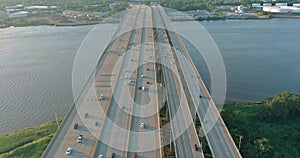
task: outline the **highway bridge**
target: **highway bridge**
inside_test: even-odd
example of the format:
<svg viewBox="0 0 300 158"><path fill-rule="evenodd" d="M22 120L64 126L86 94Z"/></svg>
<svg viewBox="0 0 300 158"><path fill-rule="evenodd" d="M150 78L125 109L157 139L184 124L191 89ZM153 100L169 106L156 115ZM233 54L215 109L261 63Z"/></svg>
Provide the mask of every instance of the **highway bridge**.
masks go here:
<svg viewBox="0 0 300 158"><path fill-rule="evenodd" d="M179 35L174 32L175 28L162 7L154 4L150 6L142 5L132 5L130 9L126 10L123 19L118 28L112 41L105 50L87 83L83 88L75 104L70 110L53 138L44 152L42 157L96 157L145 157L174 157L181 158L204 157L201 143L194 124L194 111L197 112L203 131L207 132L206 136L213 157L241 157L219 113L189 55L188 51ZM209 128L208 121L217 121L213 128ZM166 117L161 118L160 112L165 108ZM78 135L83 135L82 141L77 141ZM163 120L169 120L169 124L162 124ZM71 148L72 152L66 154L67 148ZM186 58L180 58L179 51ZM199 99L199 93L206 97ZM190 78L191 74L196 77Z"/></svg>

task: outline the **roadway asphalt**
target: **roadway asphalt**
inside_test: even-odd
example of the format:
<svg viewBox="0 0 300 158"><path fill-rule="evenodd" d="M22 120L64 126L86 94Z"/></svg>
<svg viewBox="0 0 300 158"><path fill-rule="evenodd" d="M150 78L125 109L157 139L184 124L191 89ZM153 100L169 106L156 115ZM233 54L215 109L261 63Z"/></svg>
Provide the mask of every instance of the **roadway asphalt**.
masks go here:
<svg viewBox="0 0 300 158"><path fill-rule="evenodd" d="M164 29L171 27L164 11L160 6L154 6L150 7L143 5L137 5L128 10L114 37L114 41L105 54L97 69L96 77L90 79L78 101L76 107L78 109L73 108L66 119L64 125L59 131L46 153L43 157L66 157L66 150L69 146L74 150L68 157L98 157L100 154L108 157L114 154L118 157L132 157L135 151L139 157L162 157L161 144L161 132L152 132L160 128L158 111L161 106L158 102L160 87L156 82L156 68L154 63L144 64L156 60L158 53L160 61L173 70L163 69L164 82L166 85L166 91L170 118L172 118L171 126L173 139L176 139L174 144L177 157L204 157L201 150L196 151L194 145L201 146L194 126L192 117L185 93L181 90L184 88L178 77L182 70L186 76L191 74L191 63L180 58L173 52L168 40L167 33ZM229 133L213 102L209 99L210 97L197 71L196 74L200 78L185 79L195 105L202 105L196 107L202 124L207 109L211 109L211 115L207 116L209 122L214 119L218 119L217 123L207 135L210 147L215 157L238 157L234 150L235 146ZM170 33L171 42L184 52L185 49L178 37ZM76 140L80 134L84 135L82 143L77 143ZM207 98L199 99L197 97L199 93L206 94ZM156 26L157 35L154 35L151 27L147 26ZM195 82L200 82L202 87L195 87ZM80 126L76 129L72 126L76 123ZM100 95L104 95L104 100L99 100ZM140 127L140 123L145 123L145 128ZM144 91L139 89L139 87L147 87ZM156 38L158 44L153 43ZM144 75L143 79L140 75ZM143 65L138 68L138 65ZM205 123L203 128L206 128Z"/></svg>
<svg viewBox="0 0 300 158"><path fill-rule="evenodd" d="M119 60L119 55L114 52L122 52L124 47L127 46L128 40L130 38L126 38L126 35L121 34L128 31L125 30L129 30L130 25L125 25L126 20L125 18L123 23L122 23L118 34L117 37L124 38L122 41L116 40L110 47L110 52L106 54L99 70L98 74L95 79L91 78L77 102L76 107L77 108L73 107L69 115L65 119L65 123L53 141L53 142L43 157L66 157L66 148L70 147L73 149L72 153L68 157L90 157L93 152L92 151L97 139L95 136L98 130L102 128L95 125L97 124L101 124L101 120L103 120L105 116L99 107L98 101L98 97L103 93L106 97L106 101L101 101L100 105L104 110L107 106L107 102L110 94L115 85L115 81L117 80L117 75L110 75L113 70L111 65ZM83 135L83 139L82 143L77 143L76 140L81 133ZM74 129L73 126L75 123L79 123L78 129ZM95 87L97 92L97 96L95 96ZM127 17L127 21L131 20L130 17ZM118 70L114 73L119 74Z"/></svg>
<svg viewBox="0 0 300 158"><path fill-rule="evenodd" d="M150 7L145 7L145 15L143 23L142 41L141 42L142 44L140 48L141 54L140 53L139 66L137 72L137 76L135 84L136 91L134 96L135 102L134 106L133 111L132 121L130 130L132 131L130 134L128 146L128 151L127 157L132 157L135 152L138 157L161 157L161 147L159 127L158 102L158 98L155 71L154 63L155 55L153 41L154 43L153 34L153 30L149 27L152 26L152 16ZM141 123L145 124L144 128L139 127ZM138 88L141 87L147 88L144 91ZM145 76L142 79L141 75Z"/></svg>
<svg viewBox="0 0 300 158"><path fill-rule="evenodd" d="M170 45L167 37L167 33L163 30L165 27L164 22L161 16L157 7L153 6L153 8L155 15L157 29L158 49L160 53L160 57L161 63L166 66L161 69L163 69L164 78L166 86L167 100L169 108L169 115L172 120L171 125L172 130L173 140L176 139L174 144L176 157L204 157L202 150L196 151L194 145L200 146L200 144L195 128L193 124L192 117L188 105L185 94L180 92L183 88L181 83L176 76L179 76L177 66L176 68L175 60L173 56L172 49ZM166 67L170 69L164 68Z"/></svg>
<svg viewBox="0 0 300 158"><path fill-rule="evenodd" d="M132 134L132 132L139 132L140 128L140 123L145 119L139 117L143 109L139 105L133 104L134 100L137 102L142 102L147 99L144 95L140 95L141 91L138 85L143 85L145 78L140 77L144 71L144 66L140 67L135 71L139 64L143 65L147 48L140 44L145 42L145 39L152 37L151 32L145 30L145 28L141 29L143 25L147 25L151 18L149 10L150 8L142 5L137 7L139 8L132 33L129 43L128 51L125 54L125 58L122 67L122 77L117 81L117 85L113 95L114 99L111 103L107 112L108 119L104 122L100 136L100 140L97 146L94 157L98 155L109 156L114 154L118 157L122 157L131 156L133 152L125 153L128 151L136 151L138 156L151 157L161 157L161 153L160 149L147 151L149 147L154 146L153 144L158 143L160 144L160 138L159 134L154 135L152 141L145 141L145 135L141 134ZM154 115L145 120L145 127L153 127L158 128L158 117ZM157 107L157 103L151 107ZM116 124L114 126L110 123ZM149 57L146 54L145 57ZM121 130L120 128L124 129L126 130Z"/></svg>
<svg viewBox="0 0 300 158"><path fill-rule="evenodd" d="M127 150L128 132L120 130L119 127L128 131L130 126L133 101L132 98L135 88L129 85L130 80L135 80L136 76L134 74L132 79L129 74L132 74L137 66L137 62L139 58L139 54L136 49L132 49L129 47L133 47L134 43L140 43L141 35L141 30L137 29L141 24L140 20L144 17L139 14L143 13L143 10L139 8L133 8L138 10L134 19L134 24L129 41L129 45L125 53L123 62L121 68L121 74L117 82L117 85L113 93L113 97L109 106L107 113L107 117L104 122L102 130L100 136L100 140L97 145L94 157L97 157L97 155L109 156L113 154L113 152L117 156L124 156L126 153L123 152ZM131 89L131 95L128 95L129 89Z"/></svg>
<svg viewBox="0 0 300 158"><path fill-rule="evenodd" d="M177 59L182 71L182 76L187 84L187 87L191 95L194 104L202 125L203 131L208 132L206 136L212 153L215 157L219 158L228 157L241 157L241 156L228 131L225 124L222 119L201 78L201 77L193 64L188 52L178 34L173 33L176 32L174 27L167 18L166 14L161 7L159 7L162 13L164 18L167 22L168 26L167 25L168 30L171 30L170 37L172 44L176 47L175 50L178 50L177 55ZM204 98L199 98L200 93ZM213 123L216 122L216 124Z"/></svg>

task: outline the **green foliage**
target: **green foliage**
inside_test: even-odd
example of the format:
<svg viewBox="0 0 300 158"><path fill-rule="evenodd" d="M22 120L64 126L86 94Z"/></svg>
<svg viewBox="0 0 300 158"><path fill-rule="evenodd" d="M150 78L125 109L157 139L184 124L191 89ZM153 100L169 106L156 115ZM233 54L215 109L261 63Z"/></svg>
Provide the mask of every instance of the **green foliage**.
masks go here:
<svg viewBox="0 0 300 158"><path fill-rule="evenodd" d="M254 146L256 151L259 151L258 156L259 157L266 157L271 154L272 150L272 148L273 148L269 142L269 140L265 138L262 138L254 140Z"/></svg>
<svg viewBox="0 0 300 158"><path fill-rule="evenodd" d="M52 137L52 135L48 135L48 136L43 137L36 140L30 143L26 144L25 145L15 149L7 153L0 155L0 158L35 158L40 157L47 146Z"/></svg>
<svg viewBox="0 0 300 158"><path fill-rule="evenodd" d="M183 0L185 1L179 0L161 0L160 3L163 7L164 6L172 8L183 11L190 10L204 9L205 7L204 1L200 0Z"/></svg>
<svg viewBox="0 0 300 158"><path fill-rule="evenodd" d="M51 121L40 126L17 131L3 135L0 135L0 158L16 157L20 158L21 157L27 158L28 157L40 157L42 153L51 139L56 130L57 126L57 125L55 121ZM59 118L59 122L63 121Z"/></svg>
<svg viewBox="0 0 300 158"><path fill-rule="evenodd" d="M193 10L204 9L208 10L212 13L216 15L217 16L205 18L200 18L197 20L220 20L225 19L225 15L217 10L214 5L213 2L214 1L206 0L168 0L161 0L160 2L162 5L163 6L169 7L174 9L182 11Z"/></svg>
<svg viewBox="0 0 300 158"><path fill-rule="evenodd" d="M88 11L93 12L91 11L101 12L110 11L109 4L109 3L116 2L116 0L50 0L52 1L46 0L0 0L0 10L2 10L6 7L5 6L20 4L23 4L24 6L35 5L52 5L61 7L57 10L60 11L65 10L65 9L81 11ZM126 2L127 1L121 1L122 4Z"/></svg>
<svg viewBox="0 0 300 158"><path fill-rule="evenodd" d="M260 109L259 113L259 117L261 120L274 121L281 120L285 120L299 116L300 112L300 96L295 94L292 94L288 92L284 92L276 95L274 99L268 100L264 103L264 106Z"/></svg>
<svg viewBox="0 0 300 158"><path fill-rule="evenodd" d="M244 158L263 158L300 157L300 126L299 103L299 95L286 92L275 95L275 98L271 98L262 103L239 103L225 104L221 114L237 146L239 145L240 136L242 135L240 152ZM267 115L269 119L261 119L261 115ZM282 113L287 116L280 116L278 113ZM277 120L275 121L269 121L271 120Z"/></svg>
<svg viewBox="0 0 300 158"><path fill-rule="evenodd" d="M150 6L152 4L148 1L142 3L145 5Z"/></svg>
<svg viewBox="0 0 300 158"><path fill-rule="evenodd" d="M111 12L111 15L113 15L119 12L124 10L129 7L129 3L125 2L122 2L116 6Z"/></svg>

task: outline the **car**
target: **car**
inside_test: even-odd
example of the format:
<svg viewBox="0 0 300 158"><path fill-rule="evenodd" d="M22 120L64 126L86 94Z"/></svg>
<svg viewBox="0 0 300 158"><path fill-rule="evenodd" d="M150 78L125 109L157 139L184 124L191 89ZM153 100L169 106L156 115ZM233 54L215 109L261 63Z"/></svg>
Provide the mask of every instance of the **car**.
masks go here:
<svg viewBox="0 0 300 158"><path fill-rule="evenodd" d="M144 122L143 124L142 122L140 125L141 128L144 128L145 126Z"/></svg>
<svg viewBox="0 0 300 158"><path fill-rule="evenodd" d="M115 152L114 154L113 152L111 158L115 158L116 156Z"/></svg>
<svg viewBox="0 0 300 158"><path fill-rule="evenodd" d="M72 148L70 147L68 147L66 153L66 155L70 155L72 151Z"/></svg>
<svg viewBox="0 0 300 158"><path fill-rule="evenodd" d="M77 143L81 143L83 138L83 135L79 135L79 137L77 139Z"/></svg>
<svg viewBox="0 0 300 158"><path fill-rule="evenodd" d="M104 100L104 96L105 95L101 94L99 100Z"/></svg>
<svg viewBox="0 0 300 158"><path fill-rule="evenodd" d="M134 153L132 157L133 158L137 158L137 153Z"/></svg>
<svg viewBox="0 0 300 158"><path fill-rule="evenodd" d="M146 88L144 87L140 88L143 90L141 91L145 91Z"/></svg>
<svg viewBox="0 0 300 158"><path fill-rule="evenodd" d="M74 129L77 129L78 127L78 123L75 123L74 125Z"/></svg>
<svg viewBox="0 0 300 158"><path fill-rule="evenodd" d="M141 78L144 78L144 75L141 75Z"/></svg>
<svg viewBox="0 0 300 158"><path fill-rule="evenodd" d="M98 157L99 158L103 158L103 155L100 154Z"/></svg>

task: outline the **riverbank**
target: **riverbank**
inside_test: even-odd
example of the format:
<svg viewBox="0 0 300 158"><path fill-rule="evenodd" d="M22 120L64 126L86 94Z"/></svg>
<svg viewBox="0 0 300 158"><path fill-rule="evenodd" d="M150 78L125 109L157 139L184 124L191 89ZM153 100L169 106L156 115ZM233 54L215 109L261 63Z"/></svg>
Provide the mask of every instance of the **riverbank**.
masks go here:
<svg viewBox="0 0 300 158"><path fill-rule="evenodd" d="M51 121L35 127L21 130L2 135L0 135L0 158L21 157L40 157L45 149L47 145L53 136L57 128L57 122L55 121ZM63 118L59 118L61 119L58 119L58 123L60 124Z"/></svg>
<svg viewBox="0 0 300 158"><path fill-rule="evenodd" d="M267 157L271 158L276 157L300 157L300 143L299 145L300 135L300 96L297 94L292 94L287 92L283 92L278 94L273 98L266 99L264 102L258 103L237 103L225 104L222 110L221 115L228 128L235 143L240 150L241 154L244 158L254 158Z"/></svg>
<svg viewBox="0 0 300 158"><path fill-rule="evenodd" d="M51 26L74 26L91 25L109 23L119 23L120 21L119 15L111 16L106 18L100 19L93 19L89 20L72 18L63 16L60 14L54 14L50 15L46 15L32 16L20 18L11 19L7 21L3 22L0 21L0 28L16 27L35 26L40 26L44 25Z"/></svg>
<svg viewBox="0 0 300 158"><path fill-rule="evenodd" d="M71 21L65 20L67 21L58 20L54 20L50 18L43 18L23 19L19 20L19 23L14 23L0 24L0 29L14 27L38 26L44 26L42 25L49 26L58 26L56 27L65 26L80 26L89 25L106 24L110 24L119 23L121 19L114 17L110 17L108 18L96 21ZM184 17L178 16L180 17L170 17L172 22L187 21L207 21L228 20L251 20L249 19L258 20L264 20L273 18L277 18L279 17L265 16L250 17L246 16L228 17L212 17L200 18L196 19L189 17ZM287 18L293 18L291 17L284 17Z"/></svg>
<svg viewBox="0 0 300 158"><path fill-rule="evenodd" d="M231 103L225 104L221 112L222 117L228 128L235 143L240 149L242 156L246 158L267 157L276 157L276 155L281 155L281 157L300 157L300 147L298 142L300 137L300 132L296 132L300 130L300 118L298 114L300 113L300 105L298 104L300 101L300 96L297 94L292 94L287 92L283 92L278 94L273 98L266 99L265 101L258 103ZM9 133L4 135L0 135L0 158L19 157L40 157L53 136L57 128L56 121L51 121L36 127L29 128ZM206 142L203 142L203 150L206 156L210 156L208 145ZM287 105L289 110L284 113L286 114L280 114L286 109ZM200 124L196 121L196 127L201 128ZM281 111L277 117L277 110ZM59 123L63 122L61 117Z"/></svg>

